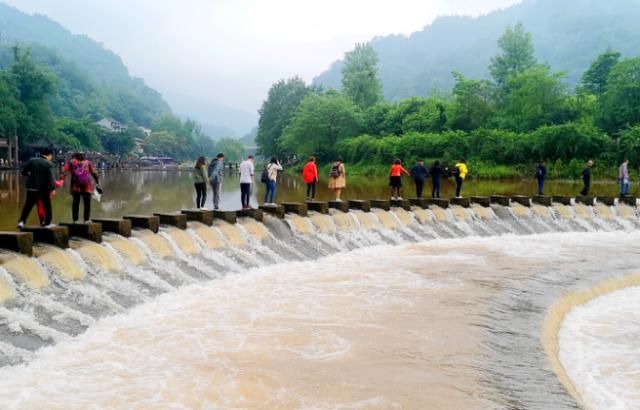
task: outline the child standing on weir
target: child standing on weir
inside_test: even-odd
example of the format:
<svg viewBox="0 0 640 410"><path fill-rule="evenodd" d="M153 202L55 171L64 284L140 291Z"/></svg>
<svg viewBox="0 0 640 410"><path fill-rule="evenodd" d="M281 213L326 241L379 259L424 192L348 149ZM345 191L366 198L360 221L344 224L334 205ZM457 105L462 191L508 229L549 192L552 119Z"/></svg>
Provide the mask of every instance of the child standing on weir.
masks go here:
<svg viewBox="0 0 640 410"><path fill-rule="evenodd" d="M390 169L390 180L391 192L392 200L402 200L401 193L401 189L402 185L401 180L401 176L404 172L405 175L410 175L409 171L402 167L400 159L395 159L393 164Z"/></svg>

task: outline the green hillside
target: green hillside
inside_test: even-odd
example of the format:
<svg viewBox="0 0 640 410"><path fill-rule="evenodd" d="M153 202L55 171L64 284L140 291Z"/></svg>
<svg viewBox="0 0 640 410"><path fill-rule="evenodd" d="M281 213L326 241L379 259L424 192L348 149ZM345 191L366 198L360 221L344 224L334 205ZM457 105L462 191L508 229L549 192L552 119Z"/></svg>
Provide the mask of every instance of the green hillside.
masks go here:
<svg viewBox="0 0 640 410"><path fill-rule="evenodd" d="M586 0L559 1L554 0L526 0L521 4L477 18L463 17L441 17L422 30L409 36L390 36L373 39L371 44L379 56L379 69L385 97L393 101L412 96L429 96L433 89L450 90L454 83L451 71L457 71L470 78L489 78L488 66L491 58L498 52L497 40L507 27L521 22L532 35L538 60L547 63L555 69L567 72L567 80L572 84L576 84L589 65L598 55L609 47L621 52L623 57L640 55L640 2L636 0L618 0L614 1ZM338 61L327 71L316 78L313 83L327 87L340 88L342 63Z"/></svg>

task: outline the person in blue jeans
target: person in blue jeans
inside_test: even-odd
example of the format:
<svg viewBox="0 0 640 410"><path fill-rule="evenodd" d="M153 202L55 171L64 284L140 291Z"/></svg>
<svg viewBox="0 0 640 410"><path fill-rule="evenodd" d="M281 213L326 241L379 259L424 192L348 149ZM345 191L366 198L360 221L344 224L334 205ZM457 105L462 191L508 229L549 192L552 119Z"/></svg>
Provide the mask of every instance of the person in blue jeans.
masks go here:
<svg viewBox="0 0 640 410"><path fill-rule="evenodd" d="M275 205L276 187L278 172L283 170L283 169L278 160L274 155L266 167L267 174L266 189L264 204L266 205Z"/></svg>
<svg viewBox="0 0 640 410"><path fill-rule="evenodd" d="M546 177L546 165L545 161L541 161L537 166L536 168L535 177L538 183L538 195L542 196L543 194L544 185Z"/></svg>

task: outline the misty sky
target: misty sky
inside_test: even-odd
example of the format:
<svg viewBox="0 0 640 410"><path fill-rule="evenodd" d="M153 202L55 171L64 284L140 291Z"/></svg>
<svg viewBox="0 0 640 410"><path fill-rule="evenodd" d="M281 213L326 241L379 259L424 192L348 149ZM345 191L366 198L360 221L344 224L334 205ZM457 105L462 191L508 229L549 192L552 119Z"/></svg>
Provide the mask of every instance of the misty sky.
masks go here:
<svg viewBox="0 0 640 410"><path fill-rule="evenodd" d="M250 112L257 110L273 82L299 74L308 82L353 47L354 43L366 41L375 36L397 33L407 34L419 30L439 15L454 14L479 15L520 2L516 0L213 0L3 0L7 3L27 12L45 14L75 33L87 34L121 56L133 75L144 78L149 85L160 91L177 110L184 112L185 96L201 102L209 101Z"/></svg>

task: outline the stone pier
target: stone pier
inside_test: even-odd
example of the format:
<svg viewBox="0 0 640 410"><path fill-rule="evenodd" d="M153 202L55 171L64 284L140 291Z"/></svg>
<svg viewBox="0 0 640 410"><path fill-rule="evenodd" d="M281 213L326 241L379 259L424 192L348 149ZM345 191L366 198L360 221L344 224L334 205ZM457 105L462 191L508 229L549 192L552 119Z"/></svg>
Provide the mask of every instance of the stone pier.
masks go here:
<svg viewBox="0 0 640 410"><path fill-rule="evenodd" d="M432 205L445 209L449 208L450 202L448 199L436 198L431 198L433 199L429 199L429 204Z"/></svg>
<svg viewBox="0 0 640 410"><path fill-rule="evenodd" d="M557 195L553 196L552 197L552 202L554 203L558 203L566 206L570 206L571 204L571 198L567 196Z"/></svg>
<svg viewBox="0 0 640 410"><path fill-rule="evenodd" d="M374 199L370 201L371 205L371 208L377 208L382 209L386 211L389 211L391 207L391 200Z"/></svg>
<svg viewBox="0 0 640 410"><path fill-rule="evenodd" d="M312 211L317 212L323 214L328 214L329 205L327 202L319 201L306 201L306 204L309 211Z"/></svg>
<svg viewBox="0 0 640 410"><path fill-rule="evenodd" d="M92 219L93 222L101 224L103 232L110 232L115 233L124 237L131 237L132 224L130 220L124 219L101 218L99 219Z"/></svg>
<svg viewBox="0 0 640 410"><path fill-rule="evenodd" d="M34 235L30 232L12 232L0 231L0 248L1 248L20 253L27 256L33 256L33 249Z"/></svg>
<svg viewBox="0 0 640 410"><path fill-rule="evenodd" d="M490 197L478 196L474 196L472 197L471 198L471 203L477 204L482 206L483 207L490 207L491 202L491 198Z"/></svg>
<svg viewBox="0 0 640 410"><path fill-rule="evenodd" d="M328 204L330 209L336 209L346 213L347 212L349 211L349 203L346 201L329 201Z"/></svg>
<svg viewBox="0 0 640 410"><path fill-rule="evenodd" d="M544 196L538 195L532 198L533 203L536 204L544 206L552 206L552 197L548 196Z"/></svg>
<svg viewBox="0 0 640 410"><path fill-rule="evenodd" d="M500 205L505 206L510 206L510 197L501 195L493 195L490 197L491 203Z"/></svg>
<svg viewBox="0 0 640 410"><path fill-rule="evenodd" d="M130 220L133 228L147 229L152 231L154 233L158 233L159 229L160 222L160 218L158 216L136 215L128 215L123 218Z"/></svg>
<svg viewBox="0 0 640 410"><path fill-rule="evenodd" d="M409 199L411 205L419 207L424 209L428 208L429 204L429 203L428 199L422 198L413 198Z"/></svg>
<svg viewBox="0 0 640 410"><path fill-rule="evenodd" d="M26 226L21 229L22 232L29 232L33 234L33 242L40 242L50 244L63 249L69 248L69 229L65 226L57 226L49 228L46 228L38 226Z"/></svg>
<svg viewBox="0 0 640 410"><path fill-rule="evenodd" d="M469 208L471 203L471 202L470 198L461 197L461 198L454 197L449 200L451 205L455 205L460 206L465 208Z"/></svg>
<svg viewBox="0 0 640 410"><path fill-rule="evenodd" d="M78 237L82 238L98 243L102 243L102 225L99 223L94 222L90 223L86 223L80 224L81 223L70 224L64 223L60 225L68 227L70 237Z"/></svg>
<svg viewBox="0 0 640 410"><path fill-rule="evenodd" d="M576 202L582 204L589 206L593 206L595 203L595 199L594 197L586 196L577 196L575 199Z"/></svg>
<svg viewBox="0 0 640 410"><path fill-rule="evenodd" d="M530 207L531 205L531 197L527 196L519 195L515 195L510 197L511 201L519 204L526 207Z"/></svg>
<svg viewBox="0 0 640 410"><path fill-rule="evenodd" d="M390 201L390 205L393 207L397 207L402 208L406 210L410 210L411 204L409 200L401 199L393 199L391 200Z"/></svg>
<svg viewBox="0 0 640 410"><path fill-rule="evenodd" d="M634 196L627 195L625 196L621 196L619 199L620 203L624 203L626 204L634 207L637 206L637 198Z"/></svg>
<svg viewBox="0 0 640 410"><path fill-rule="evenodd" d="M237 213L234 211L225 211L215 210L213 211L212 211L214 220L215 219L219 219L231 224L235 224L237 221Z"/></svg>
<svg viewBox="0 0 640 410"><path fill-rule="evenodd" d="M255 209L251 208L253 209L245 209L236 211L236 216L239 217L245 217L252 218L259 222L262 222L264 218L264 212L259 209Z"/></svg>
<svg viewBox="0 0 640 410"><path fill-rule="evenodd" d="M350 200L348 201L350 210L360 210L364 212L370 212L371 206L371 202L368 200Z"/></svg>
<svg viewBox="0 0 640 410"><path fill-rule="evenodd" d="M187 215L180 213L154 213L154 216L158 216L160 224L173 226L179 229L183 230L187 229Z"/></svg>
<svg viewBox="0 0 640 410"><path fill-rule="evenodd" d="M290 202L286 202L282 204L286 213L293 213L303 217L306 217L308 213L308 209L306 203Z"/></svg>
<svg viewBox="0 0 640 410"><path fill-rule="evenodd" d="M284 219L285 215L285 209L283 206L279 205L263 205L258 208L260 209L265 213L272 215L281 219Z"/></svg>
<svg viewBox="0 0 640 410"><path fill-rule="evenodd" d="M597 199L597 202L603 204L607 206L614 206L615 204L615 197L607 196L599 196L595 199Z"/></svg>
<svg viewBox="0 0 640 410"><path fill-rule="evenodd" d="M182 210L181 213L187 216L187 221L200 222L208 226L212 226L214 217L213 211L206 211L194 209L193 210L189 209L190 210Z"/></svg>

